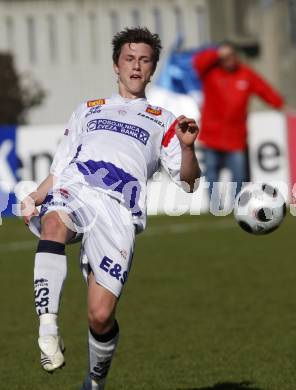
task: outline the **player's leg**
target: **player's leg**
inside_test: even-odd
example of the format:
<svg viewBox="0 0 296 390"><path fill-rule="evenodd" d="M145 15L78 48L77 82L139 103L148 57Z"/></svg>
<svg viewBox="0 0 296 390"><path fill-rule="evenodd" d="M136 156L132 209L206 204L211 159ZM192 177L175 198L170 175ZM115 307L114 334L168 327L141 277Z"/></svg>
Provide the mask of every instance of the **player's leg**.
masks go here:
<svg viewBox="0 0 296 390"><path fill-rule="evenodd" d="M88 288L88 316L89 330L88 334L89 356L89 372L82 388L84 390L103 390L105 385L106 380L117 345L119 337L119 327L115 317L115 312L118 299L115 295L108 290L97 283L92 272L89 277Z"/></svg>
<svg viewBox="0 0 296 390"><path fill-rule="evenodd" d="M41 222L41 234L35 257L34 276L35 302L36 311L40 321L38 342L41 350L41 365L47 371L52 371L64 364L63 345L58 333L58 327L57 320L60 301L63 285L67 272L67 264L65 252L65 243L73 233L67 227L61 218L63 213L63 218L67 218L66 214L61 211L52 211L42 217Z"/></svg>
<svg viewBox="0 0 296 390"><path fill-rule="evenodd" d="M115 319L115 311L118 299L127 280L131 265L134 247L135 233L131 212L114 199L105 194L98 193L95 197L95 204L98 211L96 222L92 229L84 235L83 243L82 258L88 258L83 263L88 265L88 269L92 270L88 283L89 350L89 372L82 390L103 390L105 382L118 341L119 333L118 323Z"/></svg>

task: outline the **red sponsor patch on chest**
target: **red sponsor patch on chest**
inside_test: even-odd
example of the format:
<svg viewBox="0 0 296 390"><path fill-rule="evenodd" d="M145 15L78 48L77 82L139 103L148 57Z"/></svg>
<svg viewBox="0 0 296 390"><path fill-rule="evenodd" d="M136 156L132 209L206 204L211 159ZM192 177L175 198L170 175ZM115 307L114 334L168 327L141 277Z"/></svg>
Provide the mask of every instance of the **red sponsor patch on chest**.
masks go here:
<svg viewBox="0 0 296 390"><path fill-rule="evenodd" d="M146 109L146 112L153 115L158 116L162 114L162 110L159 108L154 108L149 105Z"/></svg>
<svg viewBox="0 0 296 390"><path fill-rule="evenodd" d="M94 107L100 105L104 105L105 103L105 99L97 99L95 100L89 100L87 103L87 107Z"/></svg>

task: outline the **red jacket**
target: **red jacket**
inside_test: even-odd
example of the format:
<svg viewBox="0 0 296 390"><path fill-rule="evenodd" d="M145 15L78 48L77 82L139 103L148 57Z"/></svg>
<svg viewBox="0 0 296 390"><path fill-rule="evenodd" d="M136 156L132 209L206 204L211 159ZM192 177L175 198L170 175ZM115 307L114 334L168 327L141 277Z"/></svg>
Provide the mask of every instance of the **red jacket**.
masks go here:
<svg viewBox="0 0 296 390"><path fill-rule="evenodd" d="M199 139L204 145L218 150L227 151L244 150L246 146L247 130L246 125L248 104L250 96L254 94L258 96L275 108L281 108L284 102L282 97L265 81L249 67L243 64L239 64L238 68L233 72L229 72L223 69L218 63L219 59L217 50L213 49L209 49L194 56L193 61L193 65L203 83L204 99L202 110L201 128Z"/></svg>

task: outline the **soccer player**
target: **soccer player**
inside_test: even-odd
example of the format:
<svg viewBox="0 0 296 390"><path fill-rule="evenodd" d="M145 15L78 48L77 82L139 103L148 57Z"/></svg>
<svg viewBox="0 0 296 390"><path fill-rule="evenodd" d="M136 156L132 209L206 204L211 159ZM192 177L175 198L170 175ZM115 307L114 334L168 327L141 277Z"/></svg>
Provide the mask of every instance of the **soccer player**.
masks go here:
<svg viewBox="0 0 296 390"><path fill-rule="evenodd" d="M153 34L146 28L128 28L113 37L113 54L114 70L118 80L118 93L109 98L89 101L80 105L73 114L54 158L48 178L22 204L24 220L40 237L35 258L34 279L36 309L40 320L38 343L41 351L41 363L44 370L52 372L64 364L64 347L58 331L58 313L61 294L67 270L65 244L82 234L81 264L88 283L89 359L89 370L82 390L104 390L106 377L118 342L119 326L115 317L116 307L131 266L135 236L145 228L146 218L146 193L147 181L158 169L160 164L165 168L175 182L192 191L197 187L200 170L194 151L194 142L199 131L195 120L181 116L176 119L171 113L162 108L150 106L145 97L145 89L155 71L162 45L157 34ZM42 204L39 215L35 207Z"/></svg>

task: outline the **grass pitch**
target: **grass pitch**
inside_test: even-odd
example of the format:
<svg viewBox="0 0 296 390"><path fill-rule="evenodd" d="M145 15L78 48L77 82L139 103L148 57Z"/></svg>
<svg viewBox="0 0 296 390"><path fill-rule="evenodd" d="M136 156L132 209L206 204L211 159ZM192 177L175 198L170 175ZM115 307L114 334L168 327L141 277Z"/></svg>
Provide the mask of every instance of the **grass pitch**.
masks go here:
<svg viewBox="0 0 296 390"><path fill-rule="evenodd" d="M296 390L296 290L295 219L289 216L279 230L268 236L256 237L243 232L235 223L232 217L186 216L182 217L150 217L148 230L137 238L136 251L132 271L119 305L118 317L121 328L121 340L110 374L106 390ZM87 365L87 353L86 288L78 267L78 246L68 247L69 270L61 307L60 326L66 345L66 367L50 376L39 368L39 354L37 344L37 321L34 310L32 279L34 250L37 242L18 219L5 219L0 231L0 292L1 300L0 341L0 390L78 390L85 374Z"/></svg>

